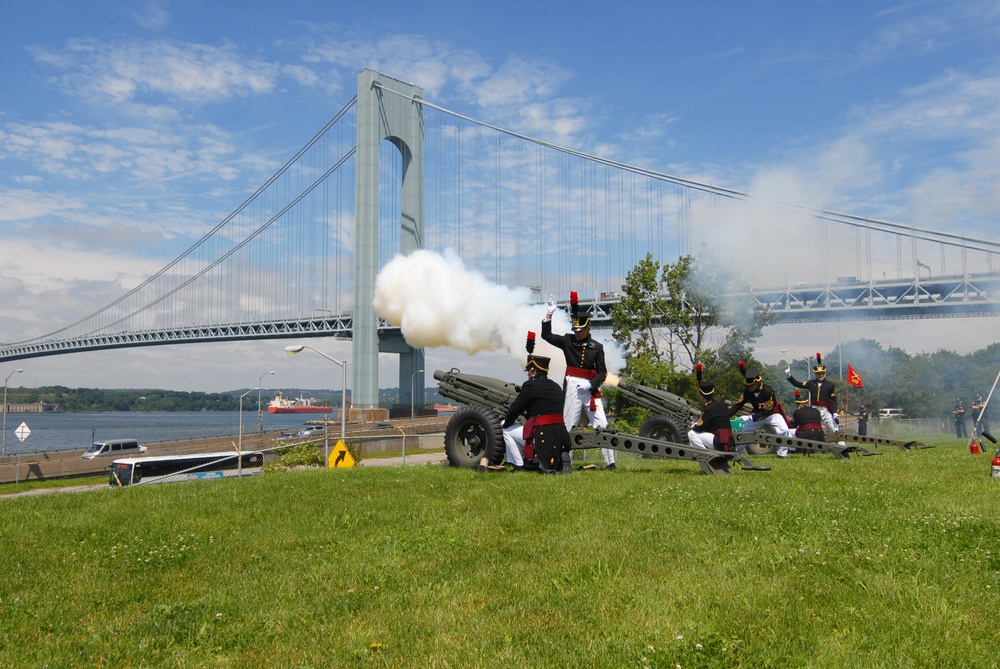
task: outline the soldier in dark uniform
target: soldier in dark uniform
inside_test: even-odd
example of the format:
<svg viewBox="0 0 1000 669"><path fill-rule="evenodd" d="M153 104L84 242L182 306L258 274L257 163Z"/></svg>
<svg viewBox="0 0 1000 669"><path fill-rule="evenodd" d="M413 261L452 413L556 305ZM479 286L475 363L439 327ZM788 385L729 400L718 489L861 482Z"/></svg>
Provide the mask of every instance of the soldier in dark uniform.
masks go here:
<svg viewBox="0 0 1000 669"><path fill-rule="evenodd" d="M866 406L862 405L857 415L858 421L858 435L866 437L868 428L869 412Z"/></svg>
<svg viewBox="0 0 1000 669"><path fill-rule="evenodd" d="M826 368L822 363L821 355L817 352L816 356L817 364L812 368L816 378L803 382L796 380L791 374L790 366L785 368L785 373L790 384L796 387L808 390L811 404L819 409L822 419L822 423L825 430L831 432L839 432L839 427L834 418L837 411L837 399L835 385L826 379Z"/></svg>
<svg viewBox="0 0 1000 669"><path fill-rule="evenodd" d="M563 392L561 387L547 376L551 358L529 354L525 368L529 378L523 385L504 418L503 425L505 429L514 425L522 414L527 416L522 432L525 448L532 447L541 472L554 473L563 470L563 456L569 454L570 438L563 420ZM533 333L529 333L529 342L533 342Z"/></svg>
<svg viewBox="0 0 1000 669"><path fill-rule="evenodd" d="M977 436L983 436L983 432L990 432L990 428L986 402L979 393L972 405L974 425Z"/></svg>
<svg viewBox="0 0 1000 669"><path fill-rule="evenodd" d="M968 437L965 421L965 408L961 398L958 398L952 413L954 417L956 437L963 438Z"/></svg>
<svg viewBox="0 0 1000 669"><path fill-rule="evenodd" d="M798 438L824 442L825 438L820 411L817 407L809 405L809 395L795 391L795 402L796 408L790 420L790 425L793 429L794 436ZM786 457L789 449L785 447L779 447L777 454L781 457Z"/></svg>
<svg viewBox="0 0 1000 669"><path fill-rule="evenodd" d="M566 374L564 384L565 395L563 411L565 426L569 429L576 428L582 413L586 414L590 427L606 428L608 424L599 388L608 376L603 345L590 337L590 314L580 309L576 292L570 292L573 334L553 335L551 319L556 307L555 297L551 295L547 304L548 312L542 323L541 338L564 353L566 364ZM615 452L611 449L601 449L606 469L613 470L616 465Z"/></svg>
<svg viewBox="0 0 1000 669"><path fill-rule="evenodd" d="M772 426L778 435L785 435L789 432L788 421L782 408L774 393L773 388L763 382L759 372L753 369L747 370L745 363L741 360L738 367L744 376L744 389L739 399L729 407L729 415L733 416L748 403L751 405L750 421L744 421L743 431L749 431L766 424Z"/></svg>
<svg viewBox="0 0 1000 669"><path fill-rule="evenodd" d="M727 451L735 450L735 444L732 437L732 431L729 419L729 407L714 396L715 389L713 383L701 380L701 363L695 366L698 380L698 398L702 408L702 413L688 434L689 444L694 447Z"/></svg>

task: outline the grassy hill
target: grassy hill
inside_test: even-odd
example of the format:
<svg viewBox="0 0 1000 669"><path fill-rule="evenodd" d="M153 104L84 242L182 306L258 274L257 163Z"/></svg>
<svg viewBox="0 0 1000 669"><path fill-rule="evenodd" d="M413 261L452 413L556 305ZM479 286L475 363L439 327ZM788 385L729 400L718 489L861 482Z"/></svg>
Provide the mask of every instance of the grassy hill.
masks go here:
<svg viewBox="0 0 1000 669"><path fill-rule="evenodd" d="M0 666L423 667L882 667L995 667L1000 608L1000 479L990 478L990 455L970 456L963 442L942 439L934 449L839 461L830 456L759 457L774 470L709 477L691 463L621 458L617 472L579 471L569 476L486 474L440 466L297 471L241 480L207 481L1 499Z"/></svg>

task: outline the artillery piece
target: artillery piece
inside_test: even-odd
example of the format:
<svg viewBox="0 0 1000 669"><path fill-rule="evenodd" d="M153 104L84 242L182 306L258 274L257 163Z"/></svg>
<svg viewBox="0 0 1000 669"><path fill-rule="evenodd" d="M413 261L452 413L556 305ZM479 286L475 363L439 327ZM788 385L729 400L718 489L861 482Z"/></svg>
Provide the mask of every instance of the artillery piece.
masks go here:
<svg viewBox="0 0 1000 669"><path fill-rule="evenodd" d="M478 467L484 461L495 466L503 461L505 451L502 433L502 420L520 390L519 386L490 377L464 374L455 368L447 372L434 371L441 395L465 404L450 420L445 430L445 448L449 464L453 466ZM739 463L745 470L767 470L771 468L756 466L742 454L694 447L665 436L640 436L624 434L614 429L571 429L570 434L571 449L609 448L653 458L690 460L698 462L705 474L725 474L730 472L730 463ZM667 419L674 434L679 434L675 425Z"/></svg>
<svg viewBox="0 0 1000 669"><path fill-rule="evenodd" d="M643 423L639 431L640 436L679 442L683 441L690 426L696 422L701 412L686 399L670 392L624 381L613 375L608 375L606 384L617 389L622 396L632 403L654 414Z"/></svg>
<svg viewBox="0 0 1000 669"><path fill-rule="evenodd" d="M643 423L639 431L640 436L673 441L682 441L688 427L698 419L700 412L686 399L670 392L623 381L610 374L606 382L610 387L616 387L627 400L654 414ZM865 455L876 455L867 446L894 446L908 452L912 447L929 448L929 446L918 441L904 441L839 433L826 433L825 438L827 445L815 441L816 446L795 446L786 442L790 439L794 441L804 441L797 438L780 438L769 425L738 437L736 442L744 445L748 453L755 455L775 454L781 446L816 452L832 452L838 457L846 457L846 453L856 452ZM836 442L847 442L847 447Z"/></svg>

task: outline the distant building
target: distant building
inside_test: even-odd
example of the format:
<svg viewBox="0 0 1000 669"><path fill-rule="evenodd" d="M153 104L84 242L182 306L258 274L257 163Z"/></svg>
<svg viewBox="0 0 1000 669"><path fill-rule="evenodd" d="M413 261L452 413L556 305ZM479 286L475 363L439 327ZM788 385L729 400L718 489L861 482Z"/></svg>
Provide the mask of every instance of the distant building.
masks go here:
<svg viewBox="0 0 1000 669"><path fill-rule="evenodd" d="M59 411L59 405L55 404L38 402L39 403L24 403L20 404L12 403L7 403L7 413L46 413Z"/></svg>

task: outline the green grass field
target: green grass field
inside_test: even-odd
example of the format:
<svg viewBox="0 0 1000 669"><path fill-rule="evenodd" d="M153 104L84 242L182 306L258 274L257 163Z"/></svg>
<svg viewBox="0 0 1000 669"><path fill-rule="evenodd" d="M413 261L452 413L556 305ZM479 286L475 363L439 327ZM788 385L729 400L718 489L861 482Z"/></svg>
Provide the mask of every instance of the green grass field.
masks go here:
<svg viewBox="0 0 1000 669"><path fill-rule="evenodd" d="M252 478L142 486L126 489L0 498L0 667L651 667L996 667L1000 653L1000 480L990 477L991 454L971 456L962 441L941 438L935 448L839 461L828 455L754 458L774 470L710 477L691 462L620 459L618 471L579 471L569 476L486 474L438 466L295 471Z"/></svg>

